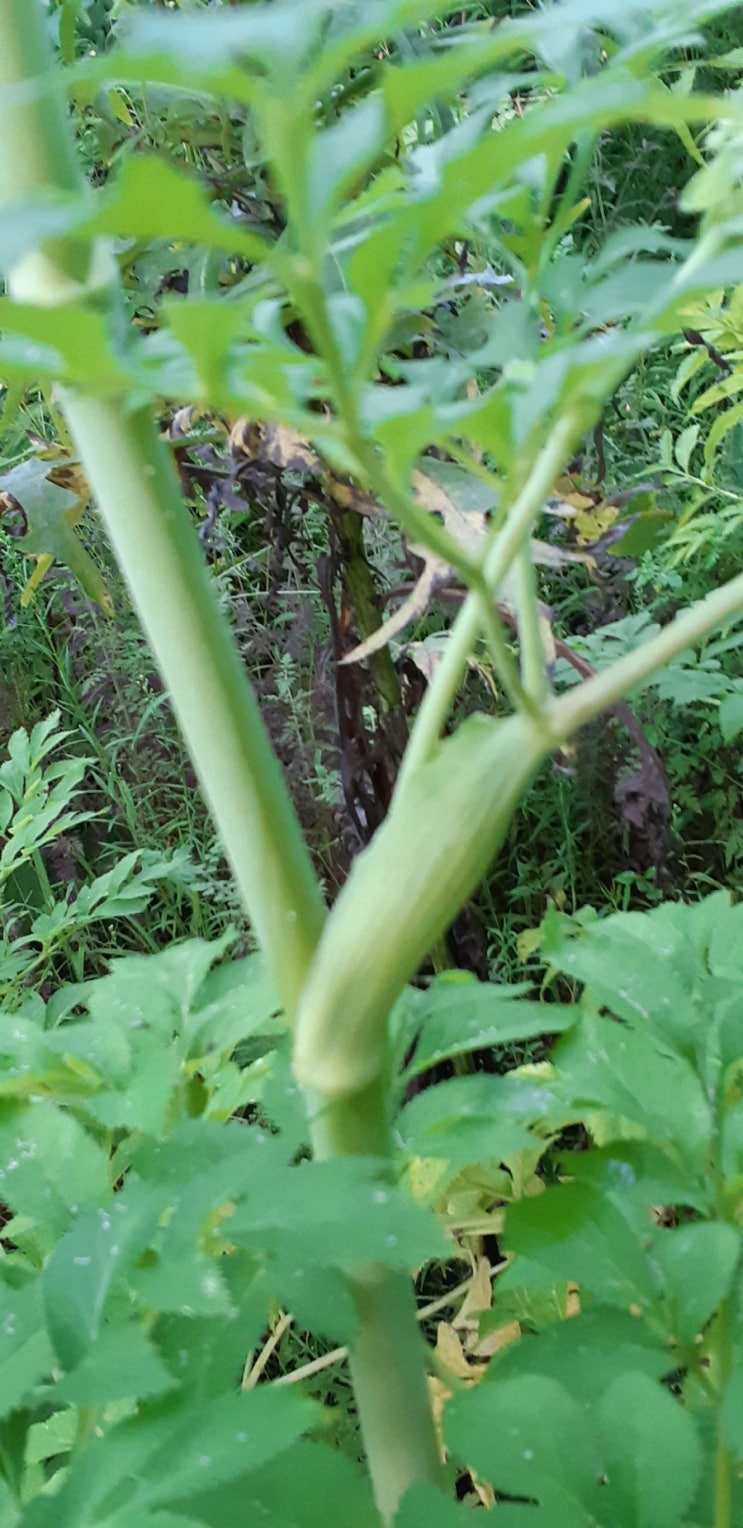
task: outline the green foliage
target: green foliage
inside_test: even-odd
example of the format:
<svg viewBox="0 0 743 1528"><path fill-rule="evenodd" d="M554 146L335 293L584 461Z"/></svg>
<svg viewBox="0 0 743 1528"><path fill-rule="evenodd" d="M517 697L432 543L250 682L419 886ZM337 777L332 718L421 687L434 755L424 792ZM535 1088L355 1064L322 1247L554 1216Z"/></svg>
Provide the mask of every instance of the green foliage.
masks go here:
<svg viewBox="0 0 743 1528"><path fill-rule="evenodd" d="M56 895L50 881L43 854L94 815L77 807L80 786L91 759L75 756L54 763L48 756L71 735L58 729L58 711L30 732L20 729L11 736L7 761L0 766L0 832L4 840L0 858L0 907L2 918L0 941L0 996L9 1008L16 1006L29 982L41 983L61 953L79 976L83 974L85 957L82 936L93 923L134 917L146 908L156 886L165 879L181 886L194 876L184 849L166 860L153 851L136 850L78 890Z"/></svg>
<svg viewBox="0 0 743 1528"><path fill-rule="evenodd" d="M185 862L137 849L76 890L56 895L42 853L92 815L77 803L88 759L53 762L58 717L13 735L0 776L1 995L0 1184L6 1213L0 1263L0 1528L211 1527L261 1519L289 1528L325 1521L448 1525L471 1508L437 1492L437 1443L410 1302L409 1271L470 1255L476 1270L458 1319L478 1363L447 1366L444 1341L433 1358L450 1484L495 1503L502 1523L730 1526L741 1504L740 1235L741 910L723 895L640 914L546 916L540 955L575 1001L536 1001L530 989L442 979L421 992L406 987L486 868L537 765L667 653L662 635L638 612L583 638L600 677L552 697L552 631L536 597L531 530L558 477L635 366L737 277L740 262L738 101L696 91L687 56L717 4L567 0L490 26L486 8L384 0L371 6L306 0L171 13L66 0L47 8L98 189L61 183L52 128L67 120L17 0L0 0L0 41L29 43L23 66L50 86L34 94L9 69L3 197L0 365L18 408L26 388L58 389L266 952L230 960L231 933L114 960L107 974L90 975L84 935L93 924L139 916L160 880L194 882ZM324 922L321 894L251 694L210 600L202 557L147 409L164 401L275 426L273 466L299 482L324 473L333 512L391 513L434 582L470 590L423 704L389 814ZM700 166L684 202L701 219L699 237L638 223L577 249L593 157L607 135L649 123ZM317 1402L249 1361L282 1310L324 1340L347 1343L369 1474L322 1441L331 1421ZM102 604L105 585L74 531L83 506L33 455L4 474L5 509L26 518L15 553L65 561ZM681 618L658 694L670 707L715 706L726 742L740 732L740 679L709 648L697 662L677 656L719 617L740 612L733 595ZM476 641L516 715L470 718L440 738ZM688 482L702 438L694 421L660 446L663 470ZM412 477L432 450L467 488L422 498ZM492 1293L480 1237L493 1235L508 1257ZM493 524L473 521L473 488L484 489ZM18 139L38 150L27 186ZM517 623L518 666L501 626ZM525 1043L539 1058L508 1065ZM702 150L694 134L721 122Z"/></svg>
<svg viewBox="0 0 743 1528"><path fill-rule="evenodd" d="M229 1521L232 1479L242 1499L265 1504L277 1523L314 1524L312 1500L282 1504L267 1462L277 1455L290 1473L299 1435L318 1430L322 1416L289 1388L234 1389L247 1355L277 1299L331 1339L352 1337L354 1314L342 1288L349 1269L371 1256L404 1267L443 1255L440 1231L368 1159L294 1165L296 1122L284 1114L282 1130L216 1121L252 1101L270 1116L289 1079L275 1002L257 958L220 966L226 947L192 941L157 956L122 959L107 977L59 991L46 1009L37 997L8 1020L4 1041L0 1150L3 1197L12 1215L2 1233L4 1472L28 1504L9 1523L100 1522L159 1512L209 1525ZM467 1076L430 1088L404 1107L396 1129L402 1170L424 1155L455 1169L492 1159L492 1195L509 1204L502 1239L510 1261L481 1320L483 1334L508 1324L514 1301L550 1312L494 1357L486 1378L447 1405L444 1431L453 1456L492 1483L505 1500L524 1496L547 1521L573 1525L599 1510L609 1524L707 1522L714 1507L706 1454L719 1434L735 1462L741 1449L733 1355L737 1351L740 1266L739 1199L741 912L721 893L692 908L670 903L652 913L572 920L551 913L543 928L543 953L550 966L584 987L580 1005L536 1004L514 991L442 980L428 994L410 993L401 1019L400 1047L418 1046L404 1079L449 1055L546 1032L563 1032L546 1067L518 1068L501 1077ZM374 1522L358 1476L317 1445L305 1445L318 1488ZM579 1154L560 1150L565 1128L581 1123L592 1144ZM518 1164L526 1152L543 1164L520 1198ZM555 1322L566 1285L577 1291L579 1312ZM251 1032L259 1043L247 1067L238 1057ZM657 1438L675 1468L657 1470ZM433 1521L448 1522L443 1500Z"/></svg>

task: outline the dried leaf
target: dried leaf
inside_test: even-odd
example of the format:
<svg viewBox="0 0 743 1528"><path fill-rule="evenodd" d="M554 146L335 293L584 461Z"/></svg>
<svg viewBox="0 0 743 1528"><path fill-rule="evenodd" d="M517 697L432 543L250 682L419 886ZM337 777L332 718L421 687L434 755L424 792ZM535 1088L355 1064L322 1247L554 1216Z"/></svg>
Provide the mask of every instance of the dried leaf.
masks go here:
<svg viewBox="0 0 743 1528"><path fill-rule="evenodd" d="M486 512L480 508L465 508L454 498L452 493L427 472L416 470L412 476L413 494L420 507L440 516L446 530L459 547L475 561L481 557L487 525ZM472 482L466 473L461 471L460 498ZM418 555L424 555L424 550L415 548Z"/></svg>
<svg viewBox="0 0 743 1528"><path fill-rule="evenodd" d="M319 456L303 436L291 427L270 422L258 423L242 418L236 421L230 433L229 442L232 455L270 464L277 469L322 479L324 475L324 468Z"/></svg>
<svg viewBox="0 0 743 1528"><path fill-rule="evenodd" d="M474 1357L488 1360L496 1354L520 1339L521 1335L521 1328L518 1321L510 1321L486 1334L473 1345L471 1350Z"/></svg>
<svg viewBox="0 0 743 1528"><path fill-rule="evenodd" d="M457 1329L477 1329L479 1315L492 1307L492 1272L490 1263L486 1257L480 1257L476 1261L473 1277L460 1309L452 1324Z"/></svg>
<svg viewBox="0 0 743 1528"><path fill-rule="evenodd" d="M448 565L434 555L423 553L423 569L411 592L391 617L382 624L373 635L341 659L342 664L358 663L386 645L412 622L424 615L431 600L438 590L447 586L451 581L451 571ZM421 549L415 548L416 552L420 553Z"/></svg>
<svg viewBox="0 0 743 1528"><path fill-rule="evenodd" d="M471 1364L466 1357L458 1335L453 1326L445 1322L440 1322L437 1329L436 1356L443 1370L459 1380L463 1380L471 1384L477 1382L485 1372L485 1366Z"/></svg>

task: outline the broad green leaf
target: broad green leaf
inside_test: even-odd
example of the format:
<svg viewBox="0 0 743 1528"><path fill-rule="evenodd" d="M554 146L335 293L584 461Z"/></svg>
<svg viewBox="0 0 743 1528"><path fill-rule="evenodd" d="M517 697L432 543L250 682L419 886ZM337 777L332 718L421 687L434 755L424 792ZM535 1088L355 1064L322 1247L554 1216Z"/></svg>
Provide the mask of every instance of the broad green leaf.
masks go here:
<svg viewBox="0 0 743 1528"><path fill-rule="evenodd" d="M737 692L725 697L720 704L718 716L721 733L724 741L729 744L743 733L743 693Z"/></svg>
<svg viewBox="0 0 743 1528"><path fill-rule="evenodd" d="M0 1112L0 1190L3 1200L15 1213L33 1217L43 1226L61 1231L80 1207L106 1201L110 1192L109 1166L106 1154L70 1112L57 1107L49 1099L37 1098L30 1106L10 1103Z"/></svg>
<svg viewBox="0 0 743 1528"><path fill-rule="evenodd" d="M296 1265L335 1265L350 1270L371 1261L405 1269L444 1252L445 1238L433 1219L390 1183L379 1179L379 1164L371 1159L354 1159L349 1157L279 1168L254 1183L228 1223L230 1239L247 1247L269 1248L284 1259L294 1259Z"/></svg>
<svg viewBox="0 0 743 1528"><path fill-rule="evenodd" d="M408 1156L439 1157L458 1165L493 1160L505 1160L523 1150L533 1149L540 1139L530 1132L555 1121L554 1096L547 1087L513 1074L503 1077L476 1074L471 1076L449 1079L419 1093L402 1111L396 1123L396 1136L399 1146Z"/></svg>
<svg viewBox="0 0 743 1528"><path fill-rule="evenodd" d="M143 1307L199 1316L230 1315L234 1305L222 1271L225 1244L234 1245L232 1210L236 1201L260 1191L264 1183L273 1184L283 1169L284 1155L282 1143L257 1129L238 1124L217 1126L196 1118L181 1123L164 1143L151 1139L133 1152L133 1166L152 1188L162 1193L164 1214L154 1250L129 1273L129 1281ZM264 1245L256 1238L247 1250L261 1252Z"/></svg>
<svg viewBox="0 0 743 1528"><path fill-rule="evenodd" d="M260 1466L249 1475L223 1486L217 1491L196 1494L189 1504L190 1509L201 1515L210 1528L232 1528L239 1522L266 1522L272 1528L327 1528L329 1510L334 1524L358 1528L378 1528L379 1518L373 1502L368 1478L355 1463L339 1450L308 1441L299 1441L274 1460Z"/></svg>
<svg viewBox="0 0 743 1528"><path fill-rule="evenodd" d="M454 1055L505 1045L567 1030L577 1021L579 1009L569 1005L532 1002L497 985L485 983L456 983L439 978L424 993L411 989L406 998L408 1010L406 1023L411 1039L418 1033L415 1051L405 1073L417 1074Z"/></svg>
<svg viewBox="0 0 743 1528"><path fill-rule="evenodd" d="M406 1492L394 1518L394 1528L471 1528L470 1509L464 1504L454 1501L451 1496L437 1490L431 1485L419 1483ZM524 1528L531 1528L530 1515L524 1521Z"/></svg>
<svg viewBox="0 0 743 1528"><path fill-rule="evenodd" d="M97 210L80 231L88 236L111 235L128 239L165 239L198 243L202 247L243 255L253 261L260 261L271 255L271 246L257 234L248 231L214 211L201 184L178 168L157 157L138 154L126 158L112 185L106 187Z"/></svg>
<svg viewBox="0 0 743 1528"><path fill-rule="evenodd" d="M550 965L585 984L592 999L631 1024L658 1025L674 1039L685 1056L695 1057L700 1015L692 997L700 970L681 918L660 908L649 915L617 914L581 927L552 914L544 922L543 952Z"/></svg>
<svg viewBox="0 0 743 1528"><path fill-rule="evenodd" d="M504 1246L517 1255L502 1282L512 1287L520 1282L528 1283L528 1265L533 1264L548 1271L556 1278L574 1282L601 1301L627 1311L634 1307L640 1313L654 1310L657 1299L649 1265L634 1232L620 1212L588 1184L569 1182L547 1190L544 1194L516 1202L507 1210ZM521 1275L520 1258L525 1259L527 1266Z"/></svg>
<svg viewBox="0 0 743 1528"><path fill-rule="evenodd" d="M668 1304L671 1327L678 1339L690 1342L699 1337L706 1323L729 1292L740 1258L740 1236L733 1226L723 1222L701 1221L659 1230L652 1244L651 1261L656 1263L662 1278L662 1292Z"/></svg>
<svg viewBox="0 0 743 1528"><path fill-rule="evenodd" d="M554 1321L534 1338L524 1331L519 1342L511 1344L493 1360L492 1379L497 1382L506 1377L529 1373L547 1376L564 1385L576 1399L593 1409L613 1378L628 1370L643 1374L652 1380L660 1380L677 1363L676 1355L661 1344L645 1323L626 1312L609 1306L602 1306L583 1311L567 1320ZM496 1284L495 1306L480 1326L483 1333L496 1328L505 1320L499 1309L498 1288Z"/></svg>
<svg viewBox="0 0 743 1528"><path fill-rule="evenodd" d="M347 1281L338 1269L297 1260L298 1254L282 1258L271 1265L270 1276L272 1289L283 1306L291 1311L298 1326L334 1343L347 1344L353 1341L358 1329L358 1316Z"/></svg>
<svg viewBox="0 0 743 1528"><path fill-rule="evenodd" d="M611 1140L606 1146L579 1152L565 1152L559 1159L561 1173L566 1177L590 1184L600 1193L610 1199L636 1227L643 1239L648 1229L648 1211L659 1205L687 1210L691 1208L703 1214L713 1213L714 1193L712 1184L701 1173L696 1177L689 1172L688 1167L665 1143L661 1146L646 1140L624 1138Z"/></svg>
<svg viewBox="0 0 743 1528"><path fill-rule="evenodd" d="M206 1412L200 1407L156 1421L149 1439L147 1426L139 1430L136 1422L123 1425L129 1441L140 1438L143 1454L140 1477L145 1498L154 1505L190 1504L196 1492L235 1479L280 1454L318 1420L318 1407L289 1387L279 1389L258 1389L213 1400ZM163 1441L151 1446L160 1432Z"/></svg>
<svg viewBox="0 0 743 1528"><path fill-rule="evenodd" d="M4 373L26 376L32 383L42 378L81 386L102 396L119 396L130 387L134 379L128 365L115 353L112 327L108 316L76 302L41 308L14 302L3 296L0 300L0 365Z"/></svg>
<svg viewBox="0 0 743 1528"><path fill-rule="evenodd" d="M596 1414L607 1481L606 1492L615 1509L617 1523L632 1524L639 1528L675 1528L692 1502L701 1470L701 1450L695 1423L668 1391L641 1374L628 1373L614 1380L599 1403Z"/></svg>
<svg viewBox="0 0 743 1528"><path fill-rule="evenodd" d="M216 966L208 974L198 993L198 1003L191 1008L186 1021L190 1053L197 1056L209 1049L232 1050L240 1041L264 1032L278 1035L285 1026L285 1019L279 1016L279 1005L274 986L261 956L252 955L239 960Z"/></svg>
<svg viewBox="0 0 743 1528"><path fill-rule="evenodd" d="M444 1412L444 1434L448 1448L462 1464L468 1465L500 1492L540 1504L551 1523L577 1528L580 1523L601 1522L600 1454L584 1410L564 1386L553 1379L533 1374L485 1383L454 1396Z"/></svg>
<svg viewBox="0 0 743 1528"><path fill-rule="evenodd" d="M115 1283L127 1269L132 1259L147 1247L157 1225L162 1206L160 1198L152 1191L143 1191L142 1184L130 1183L104 1207L84 1211L54 1249L42 1276L42 1291L47 1324L58 1358L65 1368L74 1368L94 1342L101 1328L107 1302Z"/></svg>
<svg viewBox="0 0 743 1528"><path fill-rule="evenodd" d="M701 1082L684 1059L673 1052L667 1042L648 1028L637 1029L588 1011L578 1029L556 1044L552 1059L556 1068L555 1093L562 1098L566 1111L583 1118L593 1113L601 1123L601 1143L628 1133L647 1133L651 1139L667 1141L695 1177L702 1173L712 1125L709 1105Z"/></svg>
<svg viewBox="0 0 743 1528"><path fill-rule="evenodd" d="M341 205L362 174L372 166L382 151L389 132L387 115L382 97L376 93L369 96L352 110L346 111L338 121L315 136L311 147L307 189L313 214L322 224L330 214L334 206Z"/></svg>
<svg viewBox="0 0 743 1528"><path fill-rule="evenodd" d="M180 1311L159 1313L149 1333L181 1394L206 1407L212 1398L234 1390L236 1377L242 1374L250 1349L258 1350L275 1305L274 1281L256 1276L255 1261L249 1254L233 1251L220 1260L224 1265L223 1276L230 1290L232 1309L228 1317L187 1315Z"/></svg>
<svg viewBox="0 0 743 1528"><path fill-rule="evenodd" d="M73 1447L78 1424L78 1417L75 1408L68 1408L55 1413L47 1420L30 1427L27 1448L27 1459L29 1463L45 1461L57 1455L69 1453Z"/></svg>
<svg viewBox="0 0 743 1528"><path fill-rule="evenodd" d="M206 1408L201 1402L185 1406L169 1399L152 1402L141 1414L110 1427L103 1437L94 1437L86 1449L78 1452L48 1514L42 1503L29 1509L28 1528L78 1528L82 1522L108 1524L116 1513L141 1512L171 1511L188 1517L195 1494L239 1478L289 1448L302 1433L318 1423L319 1408L290 1389L263 1389L219 1395Z"/></svg>
<svg viewBox="0 0 743 1528"><path fill-rule="evenodd" d="M114 1400L157 1395L172 1387L175 1382L153 1345L140 1328L130 1323L104 1328L76 1366L53 1389L51 1397L54 1401L80 1407L102 1406Z"/></svg>
<svg viewBox="0 0 743 1528"><path fill-rule="evenodd" d="M0 1286L0 1364L3 1380L0 1396L0 1416L4 1417L17 1408L33 1388L50 1376L55 1365L55 1357L44 1325L39 1281L35 1280L19 1288Z"/></svg>

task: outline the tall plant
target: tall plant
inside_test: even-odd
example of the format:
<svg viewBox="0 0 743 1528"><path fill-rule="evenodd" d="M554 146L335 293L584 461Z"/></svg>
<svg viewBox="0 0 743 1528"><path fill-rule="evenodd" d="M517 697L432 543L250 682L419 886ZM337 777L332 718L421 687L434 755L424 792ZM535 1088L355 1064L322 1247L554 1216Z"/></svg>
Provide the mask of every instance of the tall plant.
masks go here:
<svg viewBox="0 0 743 1528"><path fill-rule="evenodd" d="M371 7L302 0L174 16L132 13L111 52L61 73L49 50L43 6L36 0L0 0L0 196L7 295L0 303L0 367L7 377L53 388L161 670L294 1036L294 1062L317 1160L372 1157L371 1204L385 1204L392 1171L392 1006L488 867L535 770L581 726L712 628L743 611L743 576L714 592L633 653L565 695L554 695L534 573L531 531L558 476L637 357L680 327L689 300L734 278L741 255L734 207L727 210L739 101L673 91L658 68L719 5L646 0L621 10L603 0L566 0L519 21L446 28L429 0L378 0ZM416 721L388 819L358 861L329 916L253 694L214 599L166 446L157 438L153 400L187 401L280 424L312 442L349 497L370 493L425 556L451 568L467 595ZM222 98L242 113L260 147L283 211L283 233L273 241L211 205L196 182L154 157L131 155L102 193L86 190L70 135L64 88L83 94L116 86L146 99L156 90ZM441 1484L441 1467L409 1277L410 1247L393 1234L343 1267L355 1308L350 1368L377 1508L388 1523L413 1484ZM653 227L622 230L590 261L577 263L568 235L581 210L582 181L597 135L626 120L648 121L684 136L716 119L730 138L704 171L704 219L697 239L684 248ZM490 315L490 332L448 365L393 357L400 320L429 309L442 285L433 257L459 240L485 245L513 280L513 297ZM124 324L114 240L164 235L243 258L251 274L231 295L165 300L162 331L139 339ZM412 490L413 474L431 447L490 490L492 520L474 540ZM443 737L469 655L485 641L511 714L474 717ZM376 62L337 112L331 90L370 47ZM519 659L513 660L498 608L506 599L515 613ZM460 101L471 83L468 107L442 117L440 102ZM426 48L405 48L425 28Z"/></svg>

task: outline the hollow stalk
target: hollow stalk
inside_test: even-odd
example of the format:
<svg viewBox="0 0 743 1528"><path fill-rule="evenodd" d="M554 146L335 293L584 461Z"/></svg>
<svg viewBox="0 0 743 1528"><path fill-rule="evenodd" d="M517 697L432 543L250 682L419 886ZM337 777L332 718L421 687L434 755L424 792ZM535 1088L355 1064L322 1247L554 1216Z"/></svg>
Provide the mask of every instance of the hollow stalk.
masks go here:
<svg viewBox="0 0 743 1528"><path fill-rule="evenodd" d="M131 409L125 398L102 399L66 388L60 396L65 417L141 620L166 683L178 719L284 1007L293 1018L324 919L324 907L306 847L252 691L211 590L198 543L181 498L174 468L147 409ZM402 1495L416 1479L439 1480L439 1462L410 1280L402 1273L368 1266L351 1283L360 1322L350 1361L371 1476L382 1517L390 1520ZM6 149L0 181L0 209L47 194L83 194L65 107L36 0L0 0L0 116ZM9 277L11 295L45 307L93 294L100 305L106 282L114 299L114 270L104 247L90 252L70 242L55 240L27 257ZM312 1104L312 1133L317 1154L387 1154L385 1101L376 1082L363 1097Z"/></svg>

